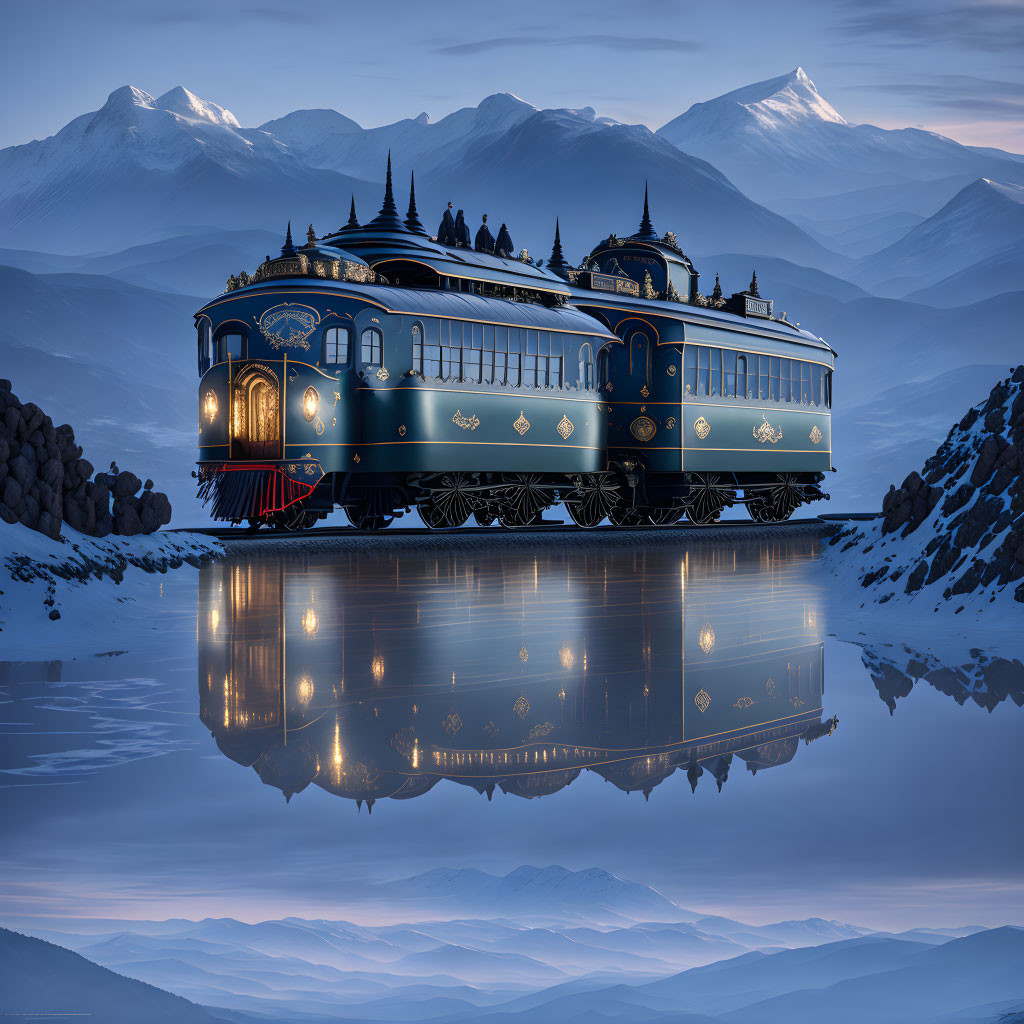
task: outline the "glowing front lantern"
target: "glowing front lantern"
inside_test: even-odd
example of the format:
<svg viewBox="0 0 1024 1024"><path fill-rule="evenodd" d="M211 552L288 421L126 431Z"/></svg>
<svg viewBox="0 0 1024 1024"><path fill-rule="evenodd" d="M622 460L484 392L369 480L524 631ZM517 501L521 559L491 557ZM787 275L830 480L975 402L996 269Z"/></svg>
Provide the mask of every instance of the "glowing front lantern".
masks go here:
<svg viewBox="0 0 1024 1024"><path fill-rule="evenodd" d="M384 673L384 661L381 655L377 654L373 658L371 662L371 673L375 682L379 683L382 681Z"/></svg>
<svg viewBox="0 0 1024 1024"><path fill-rule="evenodd" d="M301 622L303 630L307 635L312 637L317 633L319 626L318 618L313 608L309 608L303 614Z"/></svg>
<svg viewBox="0 0 1024 1024"><path fill-rule="evenodd" d="M203 413L211 424L216 417L218 410L218 404L216 394L210 389L205 396L203 406Z"/></svg>
<svg viewBox="0 0 1024 1024"><path fill-rule="evenodd" d="M299 681L297 692L298 699L302 705L308 705L313 697L314 691L314 684L312 678L305 674Z"/></svg>
<svg viewBox="0 0 1024 1024"><path fill-rule="evenodd" d="M306 420L310 421L316 416L320 401L320 397L318 392L315 387L310 386L305 389L303 396L303 413Z"/></svg>

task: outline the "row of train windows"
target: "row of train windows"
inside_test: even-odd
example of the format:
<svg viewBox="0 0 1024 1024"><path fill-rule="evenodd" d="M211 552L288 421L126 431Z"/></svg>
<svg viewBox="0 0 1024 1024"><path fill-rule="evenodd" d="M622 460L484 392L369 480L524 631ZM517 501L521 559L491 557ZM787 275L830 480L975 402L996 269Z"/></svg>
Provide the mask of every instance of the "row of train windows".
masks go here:
<svg viewBox="0 0 1024 1024"><path fill-rule="evenodd" d="M784 402L831 407L831 370L819 364L800 360L704 346L686 345L684 357L684 393L688 396L714 396Z"/></svg>

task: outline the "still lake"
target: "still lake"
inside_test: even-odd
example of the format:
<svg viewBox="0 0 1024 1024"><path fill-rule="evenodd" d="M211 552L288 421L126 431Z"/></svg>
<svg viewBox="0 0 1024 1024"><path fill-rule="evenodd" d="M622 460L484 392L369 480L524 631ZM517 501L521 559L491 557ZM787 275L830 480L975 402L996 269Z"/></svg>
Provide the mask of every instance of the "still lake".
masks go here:
<svg viewBox="0 0 1024 1024"><path fill-rule="evenodd" d="M479 544L463 552L379 543L345 551L239 551L193 574L172 574L162 581L161 620L128 650L55 662L0 663L0 814L6 825L0 857L0 909L8 920L38 916L190 917L359 916L360 886L448 865L504 870L526 863L601 867L656 886L681 903L755 919L818 915L875 924L995 924L1021 913L1020 723L1024 670L1012 656L938 654L919 638L881 644L857 629L836 627L846 611L831 602L817 537L796 534L773 541L643 545L522 543L500 550Z"/></svg>

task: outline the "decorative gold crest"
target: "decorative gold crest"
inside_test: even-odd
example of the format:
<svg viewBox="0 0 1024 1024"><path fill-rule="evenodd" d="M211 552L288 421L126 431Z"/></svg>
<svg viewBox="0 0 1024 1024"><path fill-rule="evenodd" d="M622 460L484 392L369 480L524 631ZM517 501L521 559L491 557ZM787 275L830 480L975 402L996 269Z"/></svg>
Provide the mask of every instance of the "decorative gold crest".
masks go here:
<svg viewBox="0 0 1024 1024"><path fill-rule="evenodd" d="M650 392L646 384L641 388L641 395L645 398L649 397Z"/></svg>
<svg viewBox="0 0 1024 1024"><path fill-rule="evenodd" d="M463 724L461 719L457 712L453 706L442 724L443 729L450 737L454 737L461 729Z"/></svg>
<svg viewBox="0 0 1024 1024"><path fill-rule="evenodd" d="M529 702L523 694L520 695L513 707L513 709L518 716L523 720L529 712L530 708Z"/></svg>
<svg viewBox="0 0 1024 1024"><path fill-rule="evenodd" d="M377 370L376 376L380 381L384 382L389 379L389 373L386 367L382 366Z"/></svg>
<svg viewBox="0 0 1024 1024"><path fill-rule="evenodd" d="M748 697L739 697L734 704L734 707L743 709L748 708L753 705L754 702L752 698Z"/></svg>
<svg viewBox="0 0 1024 1024"><path fill-rule="evenodd" d="M633 421L630 426L630 431L636 439L642 442L647 442L655 435L657 427L653 420L646 416L640 416Z"/></svg>
<svg viewBox="0 0 1024 1024"><path fill-rule="evenodd" d="M538 723L531 728L528 739L533 740L547 736L554 730L554 724L548 720L542 723Z"/></svg>
<svg viewBox="0 0 1024 1024"><path fill-rule="evenodd" d="M694 697L694 702L697 707L702 713L706 711L710 703L711 699L709 694L705 690L701 689Z"/></svg>
<svg viewBox="0 0 1024 1024"><path fill-rule="evenodd" d="M670 430L674 429L676 425L676 421L675 417L670 416L665 422L666 429Z"/></svg>
<svg viewBox="0 0 1024 1024"><path fill-rule="evenodd" d="M519 660L524 663L528 661L529 654L527 650L524 645L522 645L519 654Z"/></svg>
<svg viewBox="0 0 1024 1024"><path fill-rule="evenodd" d="M752 436L762 444L769 443L776 444L782 439L783 435L781 428L776 429L771 426L762 414L762 424L753 429Z"/></svg>
<svg viewBox="0 0 1024 1024"><path fill-rule="evenodd" d="M257 325L272 348L277 349L284 347L299 348L307 351L310 346L308 339L320 322L320 313L315 309L304 305L284 303L266 310L257 321Z"/></svg>
<svg viewBox="0 0 1024 1024"><path fill-rule="evenodd" d="M794 695L794 696L790 698L790 702L795 708L799 708L805 704L804 700L798 696Z"/></svg>
<svg viewBox="0 0 1024 1024"><path fill-rule="evenodd" d="M315 421L315 431L317 435L322 435L325 429L325 425L323 421L318 417L317 417Z"/></svg>
<svg viewBox="0 0 1024 1024"><path fill-rule="evenodd" d="M765 689L767 694L770 699L775 699L776 693L776 685L773 679L770 676L765 683Z"/></svg>
<svg viewBox="0 0 1024 1024"><path fill-rule="evenodd" d="M564 415L558 424L556 430L563 439L567 439L573 433L574 427L573 423Z"/></svg>
<svg viewBox="0 0 1024 1024"><path fill-rule="evenodd" d="M677 371L677 366L673 363L668 366L666 371L669 376L674 376Z"/></svg>
<svg viewBox="0 0 1024 1024"><path fill-rule="evenodd" d="M715 643L715 634L713 629L709 623L705 623L699 631L698 640L699 645L705 654L709 654Z"/></svg>
<svg viewBox="0 0 1024 1024"><path fill-rule="evenodd" d="M530 429L530 423L526 418L522 410L521 410L520 415L516 421L513 424L514 429L522 436Z"/></svg>
<svg viewBox="0 0 1024 1024"><path fill-rule="evenodd" d="M699 439L703 440L707 438L711 431L710 423L701 415L694 423L694 429Z"/></svg>
<svg viewBox="0 0 1024 1024"><path fill-rule="evenodd" d="M357 453L356 452L353 456L353 461L357 463L358 464L361 460L361 456Z"/></svg>
<svg viewBox="0 0 1024 1024"><path fill-rule="evenodd" d="M403 424L399 426L398 431L399 436L405 436L407 432L407 427Z"/></svg>
<svg viewBox="0 0 1024 1024"><path fill-rule="evenodd" d="M817 425L813 426L809 436L811 441L816 445L819 444L822 439L822 433Z"/></svg>
<svg viewBox="0 0 1024 1024"><path fill-rule="evenodd" d="M472 415L469 417L464 417L458 409L452 418L452 422L464 430L475 430L479 425L480 421L476 415Z"/></svg>

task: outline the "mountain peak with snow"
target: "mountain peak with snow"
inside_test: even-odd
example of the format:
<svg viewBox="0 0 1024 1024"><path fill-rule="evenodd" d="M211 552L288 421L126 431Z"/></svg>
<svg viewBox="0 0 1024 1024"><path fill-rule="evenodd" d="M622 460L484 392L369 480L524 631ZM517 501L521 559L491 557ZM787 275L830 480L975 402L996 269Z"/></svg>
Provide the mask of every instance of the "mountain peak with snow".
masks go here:
<svg viewBox="0 0 1024 1024"><path fill-rule="evenodd" d="M239 128L239 123L232 113L216 104L202 99L179 84L160 97L153 103L157 108L168 111L191 120L201 120L216 124Z"/></svg>

